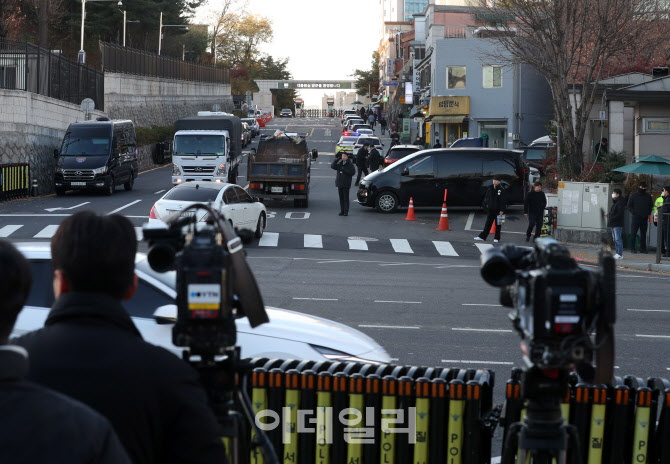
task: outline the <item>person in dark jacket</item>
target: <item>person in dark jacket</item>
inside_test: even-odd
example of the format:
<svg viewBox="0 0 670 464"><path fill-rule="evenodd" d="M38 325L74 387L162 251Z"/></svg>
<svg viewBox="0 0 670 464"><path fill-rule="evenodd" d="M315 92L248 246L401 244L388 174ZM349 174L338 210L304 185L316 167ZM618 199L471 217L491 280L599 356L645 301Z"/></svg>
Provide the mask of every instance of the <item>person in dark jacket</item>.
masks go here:
<svg viewBox="0 0 670 464"><path fill-rule="evenodd" d="M419 146L423 146L422 140L420 136L418 135L417 135L414 141L414 145Z"/></svg>
<svg viewBox="0 0 670 464"><path fill-rule="evenodd" d="M640 233L640 249L641 253L647 253L646 239L649 217L653 209L653 200L651 195L647 191L647 186L645 182L641 182L638 187L638 191L632 194L628 201L628 208L632 215L631 228L631 253L636 253L636 241L638 229Z"/></svg>
<svg viewBox="0 0 670 464"><path fill-rule="evenodd" d="M390 147L392 147L395 145L399 144L400 140L400 136L397 131L396 129L392 129L391 135L390 136L391 140Z"/></svg>
<svg viewBox="0 0 670 464"><path fill-rule="evenodd" d="M623 249L622 232L624 225L624 217L625 213L624 200L622 197L622 191L619 189L614 189L612 195L613 203L608 215L608 225L612 230L612 235L615 247L615 252L614 259L623 259Z"/></svg>
<svg viewBox="0 0 670 464"><path fill-rule="evenodd" d="M51 243L55 302L42 329L24 335L14 341L29 351L31 363L29 379L81 401L105 416L112 424L134 464L198 463L227 462L219 425L208 403L207 394L200 384L198 371L165 349L146 343L121 303L133 297L137 288L137 277L134 273L137 242L134 227L128 219L119 215L100 216L89 210L71 215L62 222Z"/></svg>
<svg viewBox="0 0 670 464"><path fill-rule="evenodd" d="M501 178L497 174L493 178L493 183L487 190L485 196L485 203L487 210L487 216L484 228L482 232L474 239L480 241L485 241L489 235L492 224L496 221L496 225L494 239L496 243L500 240L502 224L497 221L498 216L504 215L507 204L507 200L506 193L500 182Z"/></svg>
<svg viewBox="0 0 670 464"><path fill-rule="evenodd" d="M667 247L670 242L670 228L668 224L670 223L670 201L670 186L665 186L662 192L663 203L657 212L659 217L656 221L662 221L662 253L667 255Z"/></svg>
<svg viewBox="0 0 670 464"><path fill-rule="evenodd" d="M382 162L382 158L380 152L373 145L368 156L368 164L371 172L374 172L378 170Z"/></svg>
<svg viewBox="0 0 670 464"><path fill-rule="evenodd" d="M524 203L524 215L528 218L529 224L526 233L526 241L529 241L534 227L535 229L534 240L538 239L541 234L543 223L544 213L547 203L546 196L542 190L542 182L536 181L533 186L533 190L527 194Z"/></svg>
<svg viewBox="0 0 670 464"><path fill-rule="evenodd" d="M436 143L434 144L432 148L442 148L442 144L440 143L439 139L436 139L435 141Z"/></svg>
<svg viewBox="0 0 670 464"><path fill-rule="evenodd" d="M367 175L369 174L368 167L367 169L369 150L368 152L369 143L364 143L362 148L359 149L356 155L356 166L358 169L358 173L355 185L358 186L363 172Z"/></svg>
<svg viewBox="0 0 670 464"><path fill-rule="evenodd" d="M348 216L349 202L349 195L352 179L355 173L355 169L353 164L346 153L342 153L341 158L336 158L331 165L331 168L337 171L335 182L335 184L338 189L341 210L339 214L341 216Z"/></svg>
<svg viewBox="0 0 670 464"><path fill-rule="evenodd" d="M108 420L85 405L54 391L26 380L29 368L28 353L23 347L6 344L19 313L27 300L32 283L31 265L24 256L8 242L0 241L0 440L0 463L61 463L84 464L92 463L111 464L130 464L130 460Z"/></svg>

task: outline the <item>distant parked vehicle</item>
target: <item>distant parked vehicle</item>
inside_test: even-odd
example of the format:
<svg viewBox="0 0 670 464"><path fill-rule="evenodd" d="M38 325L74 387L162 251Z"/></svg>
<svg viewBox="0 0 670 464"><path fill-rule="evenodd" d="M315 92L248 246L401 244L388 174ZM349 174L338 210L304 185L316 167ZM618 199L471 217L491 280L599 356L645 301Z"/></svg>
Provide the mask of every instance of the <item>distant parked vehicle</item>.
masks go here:
<svg viewBox="0 0 670 464"><path fill-rule="evenodd" d="M293 115L292 110L290 109L282 109L280 113L280 117L292 117Z"/></svg>
<svg viewBox="0 0 670 464"><path fill-rule="evenodd" d="M248 124L251 130L251 137L253 138L260 133L260 125L258 121L254 118L242 118L241 121Z"/></svg>
<svg viewBox="0 0 670 464"><path fill-rule="evenodd" d="M424 149L423 147L416 145L394 145L384 157L384 166L389 165L412 154Z"/></svg>

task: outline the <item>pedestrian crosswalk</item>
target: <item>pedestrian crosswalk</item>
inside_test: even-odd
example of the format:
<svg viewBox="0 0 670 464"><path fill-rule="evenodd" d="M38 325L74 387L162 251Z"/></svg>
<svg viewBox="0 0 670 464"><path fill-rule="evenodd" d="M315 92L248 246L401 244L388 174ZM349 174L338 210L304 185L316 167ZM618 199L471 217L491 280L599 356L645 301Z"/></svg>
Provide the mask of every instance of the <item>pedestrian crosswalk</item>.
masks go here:
<svg viewBox="0 0 670 464"><path fill-rule="evenodd" d="M318 234L309 234L286 232L270 232L266 231L260 239L244 246L248 248L269 249L293 249L347 251L366 253L387 253L403 255L446 257L465 257L476 258L494 245L486 243L452 242L448 241L395 238L385 239L334 236ZM58 229L59 225L31 225L11 224L0 226L0 238L17 240L28 239L47 241L53 237ZM140 242L143 238L142 227L135 227L136 238Z"/></svg>

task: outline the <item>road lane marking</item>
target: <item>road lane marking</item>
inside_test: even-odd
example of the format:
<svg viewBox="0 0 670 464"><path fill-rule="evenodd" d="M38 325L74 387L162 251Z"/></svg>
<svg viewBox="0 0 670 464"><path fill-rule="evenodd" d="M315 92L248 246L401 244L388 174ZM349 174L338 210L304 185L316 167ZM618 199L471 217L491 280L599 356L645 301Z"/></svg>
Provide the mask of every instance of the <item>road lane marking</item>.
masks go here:
<svg viewBox="0 0 670 464"><path fill-rule="evenodd" d="M420 304L423 302L411 301L398 301L380 300L374 300L374 303L381 303L400 304Z"/></svg>
<svg viewBox="0 0 670 464"><path fill-rule="evenodd" d="M475 243L475 245L479 250L482 254L487 250L494 247L490 244Z"/></svg>
<svg viewBox="0 0 670 464"><path fill-rule="evenodd" d="M138 203L142 201L142 200L139 199L116 209L106 214L110 215L114 214L133 205Z"/></svg>
<svg viewBox="0 0 670 464"><path fill-rule="evenodd" d="M458 254L450 243L451 242L439 241L432 241L439 254L443 256L459 256Z"/></svg>
<svg viewBox="0 0 670 464"><path fill-rule="evenodd" d="M512 333L512 330L508 329L486 329L466 328L452 328L452 331L461 331L482 332L488 332L507 333Z"/></svg>
<svg viewBox="0 0 670 464"><path fill-rule="evenodd" d="M390 239L393 248L396 253L414 253L410 245L408 240L404 239Z"/></svg>
<svg viewBox="0 0 670 464"><path fill-rule="evenodd" d="M0 214L0 217L68 217L72 215L73 214L45 214L43 213L33 214L15 213L12 213L8 214Z"/></svg>
<svg viewBox="0 0 670 464"><path fill-rule="evenodd" d="M24 226L22 225L9 225L2 227L0 230L0 237L5 238L7 237L22 227Z"/></svg>
<svg viewBox="0 0 670 464"><path fill-rule="evenodd" d="M496 361L489 361L467 360L441 360L442 363L452 363L475 364L480 364L503 365L514 365L514 363L512 362Z"/></svg>
<svg viewBox="0 0 670 464"><path fill-rule="evenodd" d="M670 339L670 335L655 335L639 334L635 334L636 337L647 338L655 338L666 339Z"/></svg>
<svg viewBox="0 0 670 464"><path fill-rule="evenodd" d="M367 241L362 240L348 239L348 243L350 251L351 250L357 250L368 251L368 246L366 242Z"/></svg>
<svg viewBox="0 0 670 464"><path fill-rule="evenodd" d="M496 304L471 304L467 303L469 304L462 304L462 306L478 306L495 307L501 307L504 305Z"/></svg>
<svg viewBox="0 0 670 464"><path fill-rule="evenodd" d="M317 298L299 297L293 297L293 300L301 300L320 301L339 301L338 299L332 298Z"/></svg>
<svg viewBox="0 0 670 464"><path fill-rule="evenodd" d="M468 231L472 230L471 228L475 216L475 212L470 212L465 226L465 230Z"/></svg>
<svg viewBox="0 0 670 464"><path fill-rule="evenodd" d="M420 329L420 327L416 326L396 326L376 325L358 325L358 327L365 328L375 328L396 329Z"/></svg>
<svg viewBox="0 0 670 464"><path fill-rule="evenodd" d="M45 208L45 211L51 212L59 210L71 210L79 207L84 206L90 203L91 202L85 202L80 204L69 207L61 207L49 208Z"/></svg>
<svg viewBox="0 0 670 464"><path fill-rule="evenodd" d="M143 236L142 227L134 227L135 230L137 241L142 241L144 237Z"/></svg>
<svg viewBox="0 0 670 464"><path fill-rule="evenodd" d="M322 235L306 234L304 234L304 247L307 248L323 248L322 237Z"/></svg>
<svg viewBox="0 0 670 464"><path fill-rule="evenodd" d="M59 226L60 225L48 225L34 236L33 238L51 238L56 232Z"/></svg>
<svg viewBox="0 0 670 464"><path fill-rule="evenodd" d="M155 194L159 194L166 191L165 190L165 189L161 190L160 190L156 192L153 193Z"/></svg>
<svg viewBox="0 0 670 464"><path fill-rule="evenodd" d="M627 309L627 311L642 312L659 312L670 313L670 310L666 310L648 309Z"/></svg>
<svg viewBox="0 0 670 464"><path fill-rule="evenodd" d="M277 247L278 245L279 233L265 232L264 233L260 240L258 245L262 247Z"/></svg>

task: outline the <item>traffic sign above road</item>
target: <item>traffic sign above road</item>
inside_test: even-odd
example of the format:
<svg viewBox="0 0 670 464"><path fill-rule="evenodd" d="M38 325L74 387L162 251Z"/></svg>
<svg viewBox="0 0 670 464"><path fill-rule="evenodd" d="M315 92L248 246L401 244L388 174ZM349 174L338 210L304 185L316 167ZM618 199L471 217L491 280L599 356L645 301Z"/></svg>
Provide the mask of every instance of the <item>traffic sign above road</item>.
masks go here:
<svg viewBox="0 0 670 464"><path fill-rule="evenodd" d="M383 82L383 86L398 86L398 82L396 81L389 81L387 82Z"/></svg>
<svg viewBox="0 0 670 464"><path fill-rule="evenodd" d="M277 81L278 89L355 89L354 81L314 80L281 80Z"/></svg>

